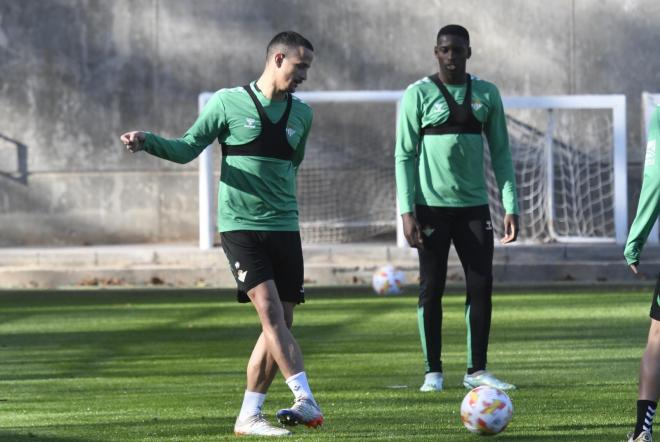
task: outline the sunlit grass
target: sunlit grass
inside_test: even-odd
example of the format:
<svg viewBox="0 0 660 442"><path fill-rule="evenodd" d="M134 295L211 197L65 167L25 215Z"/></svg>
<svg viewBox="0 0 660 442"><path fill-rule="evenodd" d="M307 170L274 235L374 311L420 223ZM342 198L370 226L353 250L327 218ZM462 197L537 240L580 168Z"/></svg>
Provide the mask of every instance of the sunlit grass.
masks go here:
<svg viewBox="0 0 660 442"><path fill-rule="evenodd" d="M166 290L123 291L0 292L0 441L213 441L234 439L232 429L245 386L245 365L260 329L252 306L236 304L231 292ZM633 425L638 366L648 330L650 293L640 291L618 293L496 294L488 367L501 377L520 386L511 396L514 404L514 422L496 439L510 441L621 441ZM465 329L462 296L446 296L443 345L446 389L441 395L418 392L424 374L416 322L416 297L412 294L385 298L366 293L310 291L306 303L297 309L294 331L303 349L310 382L327 418L322 430L295 429L298 440L444 440L451 441L476 440L459 424L458 411L465 389L460 385L465 366ZM264 411L269 415L290 403L291 394L279 376L270 391Z"/></svg>

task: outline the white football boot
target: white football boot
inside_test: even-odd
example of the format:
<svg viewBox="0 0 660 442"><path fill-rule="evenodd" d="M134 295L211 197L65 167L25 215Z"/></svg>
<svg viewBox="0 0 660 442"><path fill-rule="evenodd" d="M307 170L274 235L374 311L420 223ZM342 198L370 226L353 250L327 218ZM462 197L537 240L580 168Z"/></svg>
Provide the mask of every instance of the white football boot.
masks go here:
<svg viewBox="0 0 660 442"><path fill-rule="evenodd" d="M281 424L291 426L302 424L308 427L315 428L323 424L324 420L323 414L317 404L312 400L302 397L295 400L291 408L283 409L279 410L276 414L277 419Z"/></svg>
<svg viewBox="0 0 660 442"><path fill-rule="evenodd" d="M471 375L467 374L464 377L463 384L466 388L471 389L481 386L487 386L499 389L504 391L516 389L515 385L502 381L497 378L488 371L482 370Z"/></svg>
<svg viewBox="0 0 660 442"><path fill-rule="evenodd" d="M234 431L235 435L240 436L246 435L263 436L288 436L292 434L290 431L284 428L278 427L268 422L262 414L257 414L259 415L251 416L242 420L237 420L235 424Z"/></svg>
<svg viewBox="0 0 660 442"><path fill-rule="evenodd" d="M441 392L443 389L443 374L440 372L430 372L425 374L425 379L423 384L420 388L420 391L425 392Z"/></svg>
<svg viewBox="0 0 660 442"><path fill-rule="evenodd" d="M642 431L638 436L638 437L634 439L632 438L634 433L632 432L628 434L628 442L652 442L652 436L650 432L646 431Z"/></svg>

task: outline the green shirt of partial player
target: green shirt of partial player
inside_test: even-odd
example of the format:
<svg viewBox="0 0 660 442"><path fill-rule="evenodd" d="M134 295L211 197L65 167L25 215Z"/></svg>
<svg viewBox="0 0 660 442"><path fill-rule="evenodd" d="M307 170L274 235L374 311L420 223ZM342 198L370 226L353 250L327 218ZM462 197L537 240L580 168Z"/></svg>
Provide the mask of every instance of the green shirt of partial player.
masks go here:
<svg viewBox="0 0 660 442"><path fill-rule="evenodd" d="M401 214L413 212L416 205L443 207L467 207L489 204L484 167L484 145L482 135L469 133L420 136L423 127L441 124L449 118L449 108L439 88L427 77L410 85L403 95L397 129L395 155L397 191ZM477 120L483 124L483 131L488 142L494 172L506 214L518 214L515 178L511 157L505 116L499 92L495 85L472 76L472 111ZM458 85L444 84L459 106L465 100L466 84Z"/></svg>
<svg viewBox="0 0 660 442"><path fill-rule="evenodd" d="M625 259L629 265L639 262L642 250L650 232L660 213L660 161L657 160L656 147L660 140L660 106L655 108L650 121L645 158L643 181L636 216L631 226L624 252Z"/></svg>
<svg viewBox="0 0 660 442"><path fill-rule="evenodd" d="M298 167L303 159L306 141L311 127L313 115L311 107L294 96L287 124L287 140L295 153L292 161L266 157L230 155L222 157L218 204L218 230L222 232L240 230L283 231L299 231L296 191L296 178ZM235 146L245 144L257 138L261 131L259 114L248 93L241 87L218 90L208 102L193 125L180 139L166 139L151 133L146 133L144 148L147 152L161 158L184 164L192 160L217 139L222 144L226 144L229 151ZM271 122L277 122L286 110L286 100L269 100L256 88L253 81L251 86Z"/></svg>

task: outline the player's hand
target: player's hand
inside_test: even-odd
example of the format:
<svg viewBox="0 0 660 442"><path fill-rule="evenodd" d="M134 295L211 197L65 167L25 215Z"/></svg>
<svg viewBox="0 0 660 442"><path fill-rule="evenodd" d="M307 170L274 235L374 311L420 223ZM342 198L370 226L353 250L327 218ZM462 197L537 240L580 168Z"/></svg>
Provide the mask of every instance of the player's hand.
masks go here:
<svg viewBox="0 0 660 442"><path fill-rule="evenodd" d="M120 139L122 142L130 152L137 152L143 150L144 146L144 142L146 138L144 132L138 131L131 131L121 135Z"/></svg>
<svg viewBox="0 0 660 442"><path fill-rule="evenodd" d="M515 214L506 214L504 218L504 236L500 240L501 244L505 244L515 242L517 238L519 230L518 227L518 223L519 217Z"/></svg>
<svg viewBox="0 0 660 442"><path fill-rule="evenodd" d="M420 225L412 213L406 213L402 215L404 235L410 247L424 249L422 235L422 230Z"/></svg>
<svg viewBox="0 0 660 442"><path fill-rule="evenodd" d="M634 274L638 274L638 268L639 262L631 264L629 266L631 270Z"/></svg>

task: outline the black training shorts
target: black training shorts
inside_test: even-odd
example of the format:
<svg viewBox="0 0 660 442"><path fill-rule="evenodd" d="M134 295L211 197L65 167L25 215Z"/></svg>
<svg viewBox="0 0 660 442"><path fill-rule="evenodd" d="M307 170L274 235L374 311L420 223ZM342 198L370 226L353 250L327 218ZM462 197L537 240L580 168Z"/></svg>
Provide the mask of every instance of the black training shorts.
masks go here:
<svg viewBox="0 0 660 442"><path fill-rule="evenodd" d="M303 287L304 271L302 251L300 235L298 231L257 231L241 230L221 233L221 243L238 287L237 300L242 303L251 302L246 293L259 284L269 280L274 280L281 300L298 304L304 302L304 291Z"/></svg>
<svg viewBox="0 0 660 442"><path fill-rule="evenodd" d="M660 273L657 280L652 302L650 313L650 317L656 320L660 321Z"/></svg>

